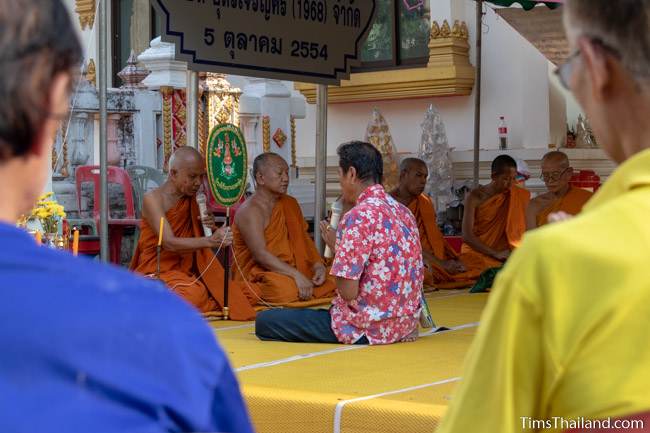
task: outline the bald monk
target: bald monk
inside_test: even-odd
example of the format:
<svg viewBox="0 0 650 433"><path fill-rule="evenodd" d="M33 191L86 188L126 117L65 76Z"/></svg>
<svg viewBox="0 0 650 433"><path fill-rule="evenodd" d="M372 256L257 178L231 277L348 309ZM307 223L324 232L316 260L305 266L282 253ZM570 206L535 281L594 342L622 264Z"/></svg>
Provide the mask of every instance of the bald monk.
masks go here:
<svg viewBox="0 0 650 433"><path fill-rule="evenodd" d="M546 154L542 160L542 178L548 191L531 200L526 213L527 230L530 230L547 224L550 216L561 212L572 216L578 214L584 205L594 193L570 185L569 182L573 174L573 170L566 154L559 151L553 151Z"/></svg>
<svg viewBox="0 0 650 433"><path fill-rule="evenodd" d="M199 152L190 147L181 147L172 156L169 163L170 170L168 179L163 185L144 196L143 202L141 232L137 248L131 263L131 269L144 275L156 274L156 251L160 222L160 218L164 217L162 252L160 263L160 279L173 291L202 312L209 312L223 309L224 271L218 259L214 259L213 248L230 245L233 236L227 227L217 228L212 217L201 222L196 196L205 174L205 166L203 158ZM229 292L230 318L237 320L252 320L255 316L255 311L245 294L246 290L238 284L231 282ZM203 235L202 223L213 229L213 235L209 237Z"/></svg>
<svg viewBox="0 0 650 433"><path fill-rule="evenodd" d="M233 234L233 245L234 253L243 275L236 268L233 272L238 279L245 278L259 288L264 303L285 304L334 296L335 284L333 278L328 276L323 262L307 232L307 226L297 201L286 194L289 182L289 167L282 157L273 153L264 153L255 158L253 166L253 175L256 185L256 192L238 209Z"/></svg>
<svg viewBox="0 0 650 433"><path fill-rule="evenodd" d="M464 242L462 253L473 260L480 259L482 263L482 270L495 267L500 267L510 255L512 250L518 245L526 229L526 209L530 199L530 193L526 190L514 185L517 169L516 161L508 155L500 155L492 162L491 171L491 183L485 186L479 186L470 192L465 202L463 221L463 238Z"/></svg>
<svg viewBox="0 0 650 433"><path fill-rule="evenodd" d="M424 161L416 158L405 158L400 165L400 175L398 187L391 192L392 197L410 209L417 221L425 266L425 284L439 288L460 288L472 285L481 272L477 269L469 269L459 256L444 238L437 224L436 212L433 204L428 196L423 194L428 176L428 169Z"/></svg>

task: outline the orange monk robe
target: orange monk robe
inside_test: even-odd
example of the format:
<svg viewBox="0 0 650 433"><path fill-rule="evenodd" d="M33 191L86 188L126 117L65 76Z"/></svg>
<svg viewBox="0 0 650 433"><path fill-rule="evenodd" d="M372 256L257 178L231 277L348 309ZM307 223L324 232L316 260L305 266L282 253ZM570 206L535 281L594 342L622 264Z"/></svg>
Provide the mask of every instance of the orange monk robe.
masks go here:
<svg viewBox="0 0 650 433"><path fill-rule="evenodd" d="M312 266L318 262L323 262L307 232L307 226L297 201L288 195L284 195L279 199L274 208L268 225L264 231L267 250L285 263L297 269L310 280L313 276ZM268 271L256 263L238 228L235 223L233 230L233 250L237 263L233 264L232 272L235 279L241 280L244 278L258 287L265 302L276 304L284 304L295 303L299 301L298 288L293 278L279 273ZM334 296L336 285L333 277L328 275L326 281L323 285L314 288L313 296L316 300L312 303L322 303L317 300ZM237 264L241 269L241 273L237 268Z"/></svg>
<svg viewBox="0 0 650 433"><path fill-rule="evenodd" d="M414 200L408 206L416 219L420 235L422 250L427 251L441 261L450 260L459 260L466 266L466 272L451 275L439 265L431 263L430 268L425 271L425 284L437 288L445 289L462 288L472 286L481 272L481 260L472 262L472 257L465 258L457 254L444 238L442 233L438 227L435 209L428 195L422 194Z"/></svg>
<svg viewBox="0 0 650 433"><path fill-rule="evenodd" d="M563 197L556 200L547 207L538 213L537 218L537 226L540 227L548 223L548 218L550 214L562 211L571 215L577 215L582 209L585 203L590 199L593 194L592 192L579 188L571 186L567 194Z"/></svg>
<svg viewBox="0 0 650 433"><path fill-rule="evenodd" d="M526 229L526 219L525 212L530 199L530 192L518 186L513 186L508 190L489 199L476 208L473 231L482 243L497 251L512 250L518 246ZM469 245L463 244L461 252L464 257L477 263L481 263L481 271L495 267L501 267L503 263L472 249Z"/></svg>
<svg viewBox="0 0 650 433"><path fill-rule="evenodd" d="M162 249L160 263L160 279L173 291L202 312L220 310L223 305L224 271L222 266L211 249L207 248L192 252L178 253ZM166 213L166 219L176 237L203 237L203 231L199 218L199 210L195 199L187 197L180 199L176 205ZM156 273L156 253L158 237L144 218L143 218L138 245L130 266L133 271L146 275ZM231 281L229 285L229 298L230 318L237 320L254 320L255 311L245 293L247 289L240 284Z"/></svg>

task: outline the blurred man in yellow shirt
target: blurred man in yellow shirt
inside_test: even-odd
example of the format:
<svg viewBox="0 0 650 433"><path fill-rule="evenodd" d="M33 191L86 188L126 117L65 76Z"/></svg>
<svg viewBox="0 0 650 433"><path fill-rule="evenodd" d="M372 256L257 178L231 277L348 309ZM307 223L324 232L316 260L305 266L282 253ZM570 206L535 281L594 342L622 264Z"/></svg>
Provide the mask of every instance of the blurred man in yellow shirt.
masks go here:
<svg viewBox="0 0 650 433"><path fill-rule="evenodd" d="M545 431L605 431L596 429L570 430L576 427L598 425L590 421L612 419L612 426L623 417L628 421L645 420L645 427L629 431L650 432L650 227L647 221L650 210L650 33L650 0L567 0L564 7L565 24L572 53L557 71L562 83L573 92L591 121L597 139L609 156L621 166L585 206L581 214L566 222L550 225L529 233L499 275L466 362L462 380L438 433L503 433Z"/></svg>

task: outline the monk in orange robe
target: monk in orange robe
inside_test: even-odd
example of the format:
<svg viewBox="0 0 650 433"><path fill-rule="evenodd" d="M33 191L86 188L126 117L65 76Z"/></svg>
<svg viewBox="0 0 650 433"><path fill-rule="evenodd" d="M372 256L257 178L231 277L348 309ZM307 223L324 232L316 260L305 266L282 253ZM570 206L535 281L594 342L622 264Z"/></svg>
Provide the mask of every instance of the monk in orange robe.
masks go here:
<svg viewBox="0 0 650 433"><path fill-rule="evenodd" d="M236 262L233 266L233 273L238 280L244 279L258 287L262 298L260 303L279 305L293 304L300 305L323 303L325 298L333 297L335 290L335 280L328 275L322 259L307 231L307 226L297 201L286 194L289 182L288 165L279 155L272 153L263 153L256 158L253 165L253 175L256 185L256 191L238 210L233 231L233 248Z"/></svg>
<svg viewBox="0 0 650 433"><path fill-rule="evenodd" d="M492 163L491 183L485 186L479 186L470 192L465 202L463 221L463 238L464 242L462 254L471 259L482 262L482 270L502 266L513 250L519 243L526 229L526 209L530 200L530 193L526 190L513 184L518 170L514 159L506 155L499 155Z"/></svg>
<svg viewBox="0 0 650 433"><path fill-rule="evenodd" d="M573 172L567 155L559 151L554 151L546 154L542 160L542 178L547 188L548 192L540 195L531 201L526 212L527 228L529 230L546 225L549 221L549 216L560 213L568 214L572 216L578 214L584 205L594 193L569 185Z"/></svg>
<svg viewBox="0 0 650 433"><path fill-rule="evenodd" d="M141 274L155 276L157 268L157 248L161 216L164 217L162 250L160 260L160 272L159 279L172 290L203 313L222 310L224 298L224 270L218 259L214 257L213 249L229 245L232 241L232 235L228 228L217 228L212 217L202 221L195 197L206 171L201 154L191 147L182 147L173 154L170 160L170 176L163 185L145 195L143 202L141 232L137 248L131 263L131 269ZM238 283L230 282L229 293L230 318L237 320L254 320L255 311L246 295L247 291ZM209 237L203 235L202 223L213 228L213 235ZM253 299L255 294L249 294Z"/></svg>
<svg viewBox="0 0 650 433"><path fill-rule="evenodd" d="M428 169L424 161L416 158L407 158L402 161L400 168L400 178L398 187L391 192L392 197L409 208L415 217L417 221L425 266L425 278L424 283L437 289L444 289L463 288L473 285L476 279L480 274L480 263L478 269L475 263L464 263L463 258L448 244L438 226L435 208L429 196L423 194L428 176Z"/></svg>

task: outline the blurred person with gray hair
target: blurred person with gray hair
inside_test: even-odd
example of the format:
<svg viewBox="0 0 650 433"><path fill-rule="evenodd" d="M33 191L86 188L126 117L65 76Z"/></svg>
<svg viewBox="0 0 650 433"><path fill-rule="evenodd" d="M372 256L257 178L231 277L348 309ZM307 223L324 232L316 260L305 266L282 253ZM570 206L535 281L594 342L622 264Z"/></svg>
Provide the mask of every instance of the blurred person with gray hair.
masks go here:
<svg viewBox="0 0 650 433"><path fill-rule="evenodd" d="M212 431L250 433L252 429L233 373L211 330L191 307L156 282L143 279L124 271L37 245L29 234L14 226L20 215L29 212L46 183L54 137L61 122L67 120L70 93L82 60L82 50L62 0L0 0L0 182L0 287L2 298L0 305L0 432L48 433Z"/></svg>
<svg viewBox="0 0 650 433"><path fill-rule="evenodd" d="M578 215L529 233L498 276L476 336L466 359L461 381L438 433L506 433L530 431L597 432L650 432L650 281L647 268L650 256L650 143L650 0L565 0L564 18L571 54L557 71L560 80L575 96L589 118L598 141L610 158L620 165Z"/></svg>

